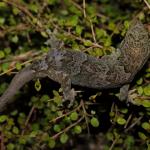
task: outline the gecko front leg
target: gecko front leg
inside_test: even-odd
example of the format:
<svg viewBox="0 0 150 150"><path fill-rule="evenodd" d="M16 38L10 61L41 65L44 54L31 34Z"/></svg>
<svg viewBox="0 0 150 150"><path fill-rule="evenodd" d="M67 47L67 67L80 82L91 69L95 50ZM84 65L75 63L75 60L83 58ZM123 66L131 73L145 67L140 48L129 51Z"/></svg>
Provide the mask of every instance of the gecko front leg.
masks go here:
<svg viewBox="0 0 150 150"><path fill-rule="evenodd" d="M63 90L63 97L64 95L63 101L65 101L69 100L70 102L71 103L67 106L70 107L73 105L75 99L76 93L74 89L72 88L71 87L71 80L68 74L62 73L61 87Z"/></svg>
<svg viewBox="0 0 150 150"><path fill-rule="evenodd" d="M71 79L68 74L65 73L61 71L59 71L53 70L52 68L46 72L48 77L53 80L61 84L61 87L63 91L63 101L65 101L69 100L70 102L71 103L67 106L70 107L72 106L75 99L76 93L74 89L72 88L71 87Z"/></svg>

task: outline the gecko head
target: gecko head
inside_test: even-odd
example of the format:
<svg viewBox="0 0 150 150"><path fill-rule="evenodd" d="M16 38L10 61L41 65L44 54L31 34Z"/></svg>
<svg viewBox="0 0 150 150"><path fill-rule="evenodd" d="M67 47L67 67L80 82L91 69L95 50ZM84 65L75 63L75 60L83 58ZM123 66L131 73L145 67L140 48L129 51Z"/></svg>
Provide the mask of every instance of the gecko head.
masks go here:
<svg viewBox="0 0 150 150"><path fill-rule="evenodd" d="M46 57L46 61L48 62L48 66L50 66L61 67L62 63L63 62L61 62L64 56L65 52L66 51L56 49L52 49L54 50L49 51Z"/></svg>
<svg viewBox="0 0 150 150"><path fill-rule="evenodd" d="M40 71L47 70L48 69L48 65L45 60L46 59L41 59L43 60L38 60L34 62L33 63L31 66L32 69L36 71Z"/></svg>

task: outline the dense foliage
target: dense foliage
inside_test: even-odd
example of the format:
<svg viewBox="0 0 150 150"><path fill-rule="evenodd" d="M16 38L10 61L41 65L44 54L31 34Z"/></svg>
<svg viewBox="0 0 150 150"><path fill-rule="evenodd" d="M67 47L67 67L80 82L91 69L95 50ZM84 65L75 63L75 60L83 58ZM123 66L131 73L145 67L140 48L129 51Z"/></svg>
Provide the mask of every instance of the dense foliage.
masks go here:
<svg viewBox="0 0 150 150"><path fill-rule="evenodd" d="M99 149L110 150L120 150L124 149L128 150L137 149L150 149L150 64L148 62L137 76L131 85L131 91L130 96L134 100L129 104L119 101L117 95L119 90L100 91L78 87L74 87L78 92L77 100L72 108L68 109L66 105L62 103L62 91L59 85L47 78L33 81L25 85L18 93L15 97L16 101L10 105L8 109L0 115L0 149L15 150L32 150L60 148L80 148L94 146ZM42 57L50 49L50 45L44 44L48 39L48 29L55 33L60 40L64 42L64 47L73 50L82 51L99 58L104 55L109 54L117 47L125 35L132 19L137 17L144 23L150 22L150 0L136 0L132 1L126 0L70 0L2 0L0 4L0 95L5 91L14 75L14 74L33 61ZM91 135L87 139L87 134ZM147 28L150 28L147 23Z"/></svg>

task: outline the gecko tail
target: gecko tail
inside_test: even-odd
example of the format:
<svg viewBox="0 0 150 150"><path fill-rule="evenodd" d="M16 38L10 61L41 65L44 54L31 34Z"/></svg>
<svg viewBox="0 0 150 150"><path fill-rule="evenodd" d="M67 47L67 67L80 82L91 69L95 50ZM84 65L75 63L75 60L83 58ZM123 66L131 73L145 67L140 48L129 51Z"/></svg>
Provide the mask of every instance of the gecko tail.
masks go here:
<svg viewBox="0 0 150 150"><path fill-rule="evenodd" d="M35 76L35 71L31 69L31 67L29 66L23 69L15 75L15 76L11 82L9 86L0 98L0 112L2 112L7 106L7 104L10 104L13 100L14 95L15 95L20 88L26 83L33 79Z"/></svg>

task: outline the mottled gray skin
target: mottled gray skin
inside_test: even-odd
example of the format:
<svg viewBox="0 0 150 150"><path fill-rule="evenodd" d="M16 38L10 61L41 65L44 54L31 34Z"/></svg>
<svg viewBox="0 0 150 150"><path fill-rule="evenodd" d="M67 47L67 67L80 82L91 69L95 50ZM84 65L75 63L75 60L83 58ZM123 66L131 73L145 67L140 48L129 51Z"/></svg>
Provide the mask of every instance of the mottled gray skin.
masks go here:
<svg viewBox="0 0 150 150"><path fill-rule="evenodd" d="M44 77L48 76L51 79L61 84L63 90L64 100L70 100L72 105L72 103L76 94L74 90L71 88L71 84L92 88L99 89L106 89L120 87L127 84L131 82L136 74L143 66L150 56L150 39L147 31L144 27L142 23L137 20L133 22L131 26L127 32L125 38L121 43L119 48L114 52L110 55L105 55L100 59L93 57L81 52L68 50L58 50L57 48L53 48L53 50L48 53L46 57L39 61L34 63L28 67L19 72L13 79L10 85L4 94L0 98L0 111L3 111L7 104L12 101L13 97L20 88L27 82L35 78L40 77ZM124 90L121 90L122 96L124 94ZM127 91L127 86L125 88Z"/></svg>

